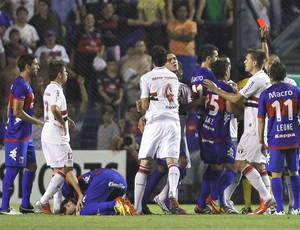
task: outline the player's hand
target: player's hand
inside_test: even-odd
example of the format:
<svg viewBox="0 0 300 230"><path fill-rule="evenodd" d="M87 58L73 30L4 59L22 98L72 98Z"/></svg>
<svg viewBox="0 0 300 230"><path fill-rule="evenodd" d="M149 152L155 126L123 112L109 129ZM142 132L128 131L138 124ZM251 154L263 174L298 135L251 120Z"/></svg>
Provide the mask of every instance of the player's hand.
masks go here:
<svg viewBox="0 0 300 230"><path fill-rule="evenodd" d="M64 124L62 124L60 122L59 127L64 131L64 135L66 135L67 134L65 122Z"/></svg>
<svg viewBox="0 0 300 230"><path fill-rule="evenodd" d="M138 126L139 130L143 133L145 127L146 121L145 117L144 116L140 118L138 122Z"/></svg>
<svg viewBox="0 0 300 230"><path fill-rule="evenodd" d="M261 32L261 37L266 37L268 30L269 30L267 26L264 26L266 27L260 28Z"/></svg>
<svg viewBox="0 0 300 230"><path fill-rule="evenodd" d="M214 92L215 92L215 91L217 88L216 84L210 80L206 79L205 79L203 83L204 83L204 86L208 88L210 90Z"/></svg>
<svg viewBox="0 0 300 230"><path fill-rule="evenodd" d="M79 211L80 211L83 206L83 196L81 193L79 196L78 194L77 208Z"/></svg>
<svg viewBox="0 0 300 230"><path fill-rule="evenodd" d="M44 122L40 121L39 120L38 124L37 124L39 128L43 128L44 124Z"/></svg>
<svg viewBox="0 0 300 230"><path fill-rule="evenodd" d="M267 157L267 145L266 147L265 143L261 144L260 145L260 149L262 154L266 157Z"/></svg>
<svg viewBox="0 0 300 230"><path fill-rule="evenodd" d="M69 124L70 122L70 126L74 132L75 130L76 132L76 124L72 119L68 118Z"/></svg>
<svg viewBox="0 0 300 230"><path fill-rule="evenodd" d="M236 94L238 91L238 86L235 82L231 81L229 82L228 83L228 84L234 91Z"/></svg>
<svg viewBox="0 0 300 230"><path fill-rule="evenodd" d="M136 108L138 112L141 112L142 110L141 100L140 99L136 101Z"/></svg>

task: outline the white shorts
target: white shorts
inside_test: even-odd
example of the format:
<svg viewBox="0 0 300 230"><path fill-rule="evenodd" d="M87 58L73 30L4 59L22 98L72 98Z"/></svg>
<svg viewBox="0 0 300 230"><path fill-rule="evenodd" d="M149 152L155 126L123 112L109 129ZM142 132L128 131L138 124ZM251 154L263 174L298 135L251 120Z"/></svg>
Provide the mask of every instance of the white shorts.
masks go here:
<svg viewBox="0 0 300 230"><path fill-rule="evenodd" d="M138 158L143 159L151 157L152 159L156 154L156 157L160 159L169 158L174 158L179 159L180 144L181 136L180 124L179 120L171 118L165 118L162 120L156 120L150 123L151 124L146 124L145 129L143 134Z"/></svg>
<svg viewBox="0 0 300 230"><path fill-rule="evenodd" d="M52 168L73 167L73 163L72 150L69 144L70 143L60 144L56 144L45 142L42 141L42 148L47 165L51 167Z"/></svg>
<svg viewBox="0 0 300 230"><path fill-rule="evenodd" d="M266 158L261 152L260 147L258 134L244 133L241 138L237 146L236 159L236 160L243 161L243 160L248 162L249 163L263 163L265 164L267 159Z"/></svg>

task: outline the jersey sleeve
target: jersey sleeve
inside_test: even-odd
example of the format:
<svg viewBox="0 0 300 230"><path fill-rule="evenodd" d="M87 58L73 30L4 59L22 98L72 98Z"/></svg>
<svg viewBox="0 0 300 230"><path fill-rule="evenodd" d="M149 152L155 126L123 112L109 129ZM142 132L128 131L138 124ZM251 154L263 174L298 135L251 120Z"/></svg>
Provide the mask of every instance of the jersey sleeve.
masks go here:
<svg viewBox="0 0 300 230"><path fill-rule="evenodd" d="M141 99L144 98L149 98L150 92L148 85L148 83L145 78L145 77L142 76L140 80L140 87L141 95Z"/></svg>
<svg viewBox="0 0 300 230"><path fill-rule="evenodd" d="M259 80L258 82L256 78L250 78L246 85L239 91L245 98L247 98L253 95L261 88L260 85Z"/></svg>
<svg viewBox="0 0 300 230"><path fill-rule="evenodd" d="M48 98L49 102L48 100L48 105L50 106L55 105L59 107L61 107L62 103L61 99L61 95L62 91L56 88L52 88L51 97Z"/></svg>
<svg viewBox="0 0 300 230"><path fill-rule="evenodd" d="M17 81L19 82L15 82L17 83L13 85L11 92L13 95L15 99L24 100L25 100L26 95L29 93L26 85L20 84L20 81Z"/></svg>
<svg viewBox="0 0 300 230"><path fill-rule="evenodd" d="M266 111L267 113L266 109L265 96L265 92L262 92L259 99L258 110L258 118L265 118L266 116Z"/></svg>

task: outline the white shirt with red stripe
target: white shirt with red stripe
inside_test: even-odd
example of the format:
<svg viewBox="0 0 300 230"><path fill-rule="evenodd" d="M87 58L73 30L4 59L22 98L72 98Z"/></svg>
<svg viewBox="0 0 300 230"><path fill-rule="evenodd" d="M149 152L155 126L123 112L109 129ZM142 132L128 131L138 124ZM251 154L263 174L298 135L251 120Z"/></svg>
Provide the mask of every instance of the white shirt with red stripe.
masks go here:
<svg viewBox="0 0 300 230"><path fill-rule="evenodd" d="M246 133L257 134L258 130L258 121L257 117L258 113L258 103L261 92L268 88L271 84L269 76L262 70L252 76L244 87L239 91L246 99L244 113L244 133Z"/></svg>
<svg viewBox="0 0 300 230"><path fill-rule="evenodd" d="M150 122L154 119L161 117L171 117L179 120L178 109L179 108L178 99L179 82L176 75L165 67L157 67L142 76L140 80L141 98L150 98L150 104L145 116L148 122Z"/></svg>
<svg viewBox="0 0 300 230"><path fill-rule="evenodd" d="M46 88L44 94L43 98L44 106L44 119L45 123L42 131L41 138L42 141L55 144L64 144L69 142L70 140L68 124L67 117L68 119L67 105L65 97L63 91L62 87L57 83L52 81ZM61 112L62 117L65 121L66 125L66 136L63 130L60 126L60 123L55 119L54 115L51 110L52 105L57 106Z"/></svg>

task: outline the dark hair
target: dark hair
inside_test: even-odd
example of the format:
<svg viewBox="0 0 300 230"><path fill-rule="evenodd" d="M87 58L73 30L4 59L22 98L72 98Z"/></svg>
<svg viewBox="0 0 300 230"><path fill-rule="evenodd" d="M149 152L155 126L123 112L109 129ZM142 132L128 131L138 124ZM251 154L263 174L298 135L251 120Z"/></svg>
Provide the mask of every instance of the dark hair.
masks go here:
<svg viewBox="0 0 300 230"><path fill-rule="evenodd" d="M198 62L201 63L205 61L207 57L212 57L214 53L214 51L218 51L218 48L213 44L207 43L200 47L200 48L197 54Z"/></svg>
<svg viewBox="0 0 300 230"><path fill-rule="evenodd" d="M19 6L16 11L16 15L17 14L21 11L23 11L27 12L28 15L28 11L27 8L23 6Z"/></svg>
<svg viewBox="0 0 300 230"><path fill-rule="evenodd" d="M285 65L280 62L276 61L271 65L270 70L270 77L275 81L280 82L278 81L283 81L286 76L286 69Z"/></svg>
<svg viewBox="0 0 300 230"><path fill-rule="evenodd" d="M218 60L212 64L212 70L217 79L220 80L224 79L225 74L228 69L229 65L228 61L224 60Z"/></svg>
<svg viewBox="0 0 300 230"><path fill-rule="evenodd" d="M60 210L59 214L66 214L66 208L64 206L70 201L75 204L76 204L76 200L73 198L69 199L65 199L61 202L60 206Z"/></svg>
<svg viewBox="0 0 300 230"><path fill-rule="evenodd" d="M64 62L60 60L61 61L53 60L55 61L51 61L48 66L49 72L49 78L51 81L55 80L58 74L58 73L62 73L63 71L63 67L65 66Z"/></svg>
<svg viewBox="0 0 300 230"><path fill-rule="evenodd" d="M12 28L9 32L9 39L13 33L18 33L20 36L20 33L18 29L14 28Z"/></svg>
<svg viewBox="0 0 300 230"><path fill-rule="evenodd" d="M266 55L264 51L260 49L248 49L247 52L247 54L251 54L252 58L252 59L256 61L259 68L262 68L266 58Z"/></svg>
<svg viewBox="0 0 300 230"><path fill-rule="evenodd" d="M34 59L36 59L36 57L32 54L24 54L21 56L20 57L18 61L18 65L17 63L19 70L20 68L20 72L23 72L25 70L25 66L27 65L31 66L33 63Z"/></svg>
<svg viewBox="0 0 300 230"><path fill-rule="evenodd" d="M154 46L151 53L152 60L155 65L155 66L160 67L164 66L167 60L167 52L163 47L159 46Z"/></svg>

